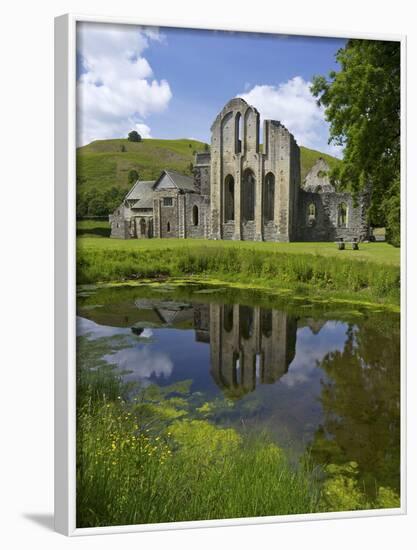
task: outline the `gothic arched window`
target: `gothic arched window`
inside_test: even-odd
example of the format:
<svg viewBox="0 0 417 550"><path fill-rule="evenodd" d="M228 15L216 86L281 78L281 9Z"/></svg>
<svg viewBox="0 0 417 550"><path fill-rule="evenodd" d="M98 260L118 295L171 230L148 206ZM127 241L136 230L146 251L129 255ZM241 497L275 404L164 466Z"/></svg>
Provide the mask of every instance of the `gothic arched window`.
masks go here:
<svg viewBox="0 0 417 550"><path fill-rule="evenodd" d="M235 189L234 180L233 176L229 175L225 177L224 192L224 218L225 222L234 221L235 214L234 213L234 208Z"/></svg>
<svg viewBox="0 0 417 550"><path fill-rule="evenodd" d="M242 148L242 126L241 115L239 111L236 115L235 120L235 153L237 153L241 152Z"/></svg>
<svg viewBox="0 0 417 550"><path fill-rule="evenodd" d="M254 174L251 169L246 169L243 175L242 196L242 212L244 221L253 221L255 216L255 184L256 182Z"/></svg>
<svg viewBox="0 0 417 550"><path fill-rule="evenodd" d="M199 224L199 211L197 205L194 205L193 208L192 212L193 224L194 226L198 226Z"/></svg>
<svg viewBox="0 0 417 550"><path fill-rule="evenodd" d="M275 177L273 173L269 172L265 177L264 192L264 221L274 221L274 213L275 191Z"/></svg>

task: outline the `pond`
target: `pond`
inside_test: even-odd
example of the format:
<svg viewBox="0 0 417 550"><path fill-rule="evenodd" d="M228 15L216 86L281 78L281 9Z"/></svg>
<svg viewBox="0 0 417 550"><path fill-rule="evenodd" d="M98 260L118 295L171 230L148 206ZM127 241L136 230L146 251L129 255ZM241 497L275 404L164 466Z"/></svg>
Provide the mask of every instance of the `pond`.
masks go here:
<svg viewBox="0 0 417 550"><path fill-rule="evenodd" d="M190 381L189 399L200 410L210 404L211 421L218 425L248 432L264 432L296 460L305 455L317 465L357 463L361 485L370 495L380 486L389 487L399 493L400 477L400 329L398 315L380 311L292 302L262 293L189 285L176 288L165 285L155 288L141 285L136 287L84 288L79 291L77 323L78 347L88 353L88 346L103 342L99 359L115 367L124 381L142 388L154 385L164 387L186 380Z"/></svg>

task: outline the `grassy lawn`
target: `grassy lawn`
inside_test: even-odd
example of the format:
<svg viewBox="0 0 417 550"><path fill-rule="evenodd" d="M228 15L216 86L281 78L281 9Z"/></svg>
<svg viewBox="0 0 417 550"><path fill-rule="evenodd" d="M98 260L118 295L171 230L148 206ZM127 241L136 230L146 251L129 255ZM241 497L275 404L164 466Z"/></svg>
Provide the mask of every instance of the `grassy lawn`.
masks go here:
<svg viewBox="0 0 417 550"><path fill-rule="evenodd" d="M166 251L212 249L236 249L262 251L275 253L296 254L308 254L329 257L334 257L345 260L365 260L382 264L400 266L400 250L384 242L360 244L358 251L349 250L339 251L334 243L322 242L307 243L303 242L282 243L239 241L219 241L192 239L168 239L134 240L102 239L88 238L87 230L93 232L96 226L97 236L103 236L99 233L109 226L107 222L86 220L77 223L77 231L86 236L78 243L80 250L90 249L105 250L111 251L116 250L131 252L166 250Z"/></svg>
<svg viewBox="0 0 417 550"><path fill-rule="evenodd" d="M254 288L276 292L289 291L294 295L304 299L337 300L361 303L373 303L398 307L400 288L399 250L385 243L361 244L358 251L349 250L339 251L334 243L263 243L185 239L121 240L91 237L85 235L78 239L77 268L77 283L82 284L92 284L100 282L121 282L131 280L178 278L187 278L238 285L242 288Z"/></svg>

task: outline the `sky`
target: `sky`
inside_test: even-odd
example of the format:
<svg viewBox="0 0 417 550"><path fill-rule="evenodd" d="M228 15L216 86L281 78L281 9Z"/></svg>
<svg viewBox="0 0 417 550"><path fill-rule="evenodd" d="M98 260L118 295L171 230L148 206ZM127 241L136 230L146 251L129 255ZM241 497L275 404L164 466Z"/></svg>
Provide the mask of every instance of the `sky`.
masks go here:
<svg viewBox="0 0 417 550"><path fill-rule="evenodd" d="M167 28L149 28L130 25L117 25L93 23L77 23L77 145L83 145L97 139L124 138L134 128L144 137L169 139L190 138L210 143L210 128L217 114L230 99L240 96L259 110L262 119L280 120L294 135L298 144L339 156L342 150L328 143L329 129L322 107L318 107L310 91L313 75L326 75L337 66L335 54L345 43L344 39Z"/></svg>

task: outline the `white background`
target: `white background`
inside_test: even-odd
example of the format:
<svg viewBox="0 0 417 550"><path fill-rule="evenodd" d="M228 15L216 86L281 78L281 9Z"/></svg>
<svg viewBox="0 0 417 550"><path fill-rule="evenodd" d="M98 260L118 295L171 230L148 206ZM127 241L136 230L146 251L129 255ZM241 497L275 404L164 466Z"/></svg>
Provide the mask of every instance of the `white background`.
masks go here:
<svg viewBox="0 0 417 550"><path fill-rule="evenodd" d="M381 0L377 1L298 0L291 2L263 0L259 3L231 0L154 0L146 2L96 0L40 2L9 0L2 7L0 38L1 42L0 193L1 358L0 503L0 545L4 548L85 548L144 547L177 549L190 548L263 547L341 549L349 548L406 549L415 547L417 514L416 493L416 458L417 415L413 395L417 388L415 343L416 325L414 282L417 276L415 261L417 208L417 144L416 19L412 7L415 2ZM299 523L105 536L68 539L52 531L53 489L53 104L53 17L68 12L95 15L142 16L145 22L157 18L203 26L207 24L223 26L241 24L262 28L263 22L281 27L312 31L393 33L408 35L408 202L409 207L408 290L408 516L403 516Z"/></svg>

